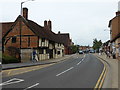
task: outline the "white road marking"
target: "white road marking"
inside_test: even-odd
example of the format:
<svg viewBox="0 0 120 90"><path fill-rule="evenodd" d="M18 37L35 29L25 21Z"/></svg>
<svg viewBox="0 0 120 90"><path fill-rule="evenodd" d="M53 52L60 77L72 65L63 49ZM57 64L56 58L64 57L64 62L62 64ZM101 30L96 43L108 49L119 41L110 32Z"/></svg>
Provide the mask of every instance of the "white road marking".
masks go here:
<svg viewBox="0 0 120 90"><path fill-rule="evenodd" d="M76 64L78 65L82 62L80 61L80 62Z"/></svg>
<svg viewBox="0 0 120 90"><path fill-rule="evenodd" d="M25 89L22 90L26 90L34 87L40 84L38 83L37 83L33 85L29 87L28 87Z"/></svg>
<svg viewBox="0 0 120 90"><path fill-rule="evenodd" d="M14 78L12 79L11 79L7 81L0 84L0 86L11 84L22 82L25 80L21 79Z"/></svg>
<svg viewBox="0 0 120 90"><path fill-rule="evenodd" d="M56 75L57 76L58 76L74 68L75 67L72 67Z"/></svg>
<svg viewBox="0 0 120 90"><path fill-rule="evenodd" d="M82 61L84 60L83 58Z"/></svg>

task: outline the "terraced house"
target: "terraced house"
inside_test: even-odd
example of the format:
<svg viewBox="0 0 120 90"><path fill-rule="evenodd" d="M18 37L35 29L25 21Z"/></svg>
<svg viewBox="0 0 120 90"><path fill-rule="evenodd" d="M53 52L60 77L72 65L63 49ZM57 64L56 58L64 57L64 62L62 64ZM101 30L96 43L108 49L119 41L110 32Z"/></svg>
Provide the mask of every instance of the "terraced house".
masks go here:
<svg viewBox="0 0 120 90"><path fill-rule="evenodd" d="M2 23L3 38L3 48L4 54L7 50L7 48L12 47L18 48L20 51L20 57L22 62L25 62L31 60L32 56L32 52L35 51L36 51L37 55L37 60L44 60L54 58L58 58L64 56L65 52L65 48L69 47L70 45L70 38L68 33L63 35L59 33L59 34L52 32L52 22L50 20L48 21L45 20L44 22L44 26L41 26L36 23L33 21L28 19L28 10L27 8L23 8L23 16L19 15L15 21L13 22ZM67 37L65 36L68 35Z"/></svg>
<svg viewBox="0 0 120 90"><path fill-rule="evenodd" d="M111 45L111 50L114 55L115 53L116 58L120 60L120 11L119 9L117 13L116 11L116 16L109 21L109 26L108 26L110 29L111 33L110 37L111 35L111 41L110 39Z"/></svg>

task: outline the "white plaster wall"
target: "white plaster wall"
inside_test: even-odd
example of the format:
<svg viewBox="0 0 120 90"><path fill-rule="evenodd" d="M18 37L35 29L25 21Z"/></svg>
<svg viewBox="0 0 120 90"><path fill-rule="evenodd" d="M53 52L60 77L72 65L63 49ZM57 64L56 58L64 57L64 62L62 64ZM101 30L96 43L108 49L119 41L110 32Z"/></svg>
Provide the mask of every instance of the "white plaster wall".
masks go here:
<svg viewBox="0 0 120 90"><path fill-rule="evenodd" d="M42 46L41 43L41 38L39 38L39 47Z"/></svg>
<svg viewBox="0 0 120 90"><path fill-rule="evenodd" d="M52 44L49 44L49 49L53 49L53 48Z"/></svg>

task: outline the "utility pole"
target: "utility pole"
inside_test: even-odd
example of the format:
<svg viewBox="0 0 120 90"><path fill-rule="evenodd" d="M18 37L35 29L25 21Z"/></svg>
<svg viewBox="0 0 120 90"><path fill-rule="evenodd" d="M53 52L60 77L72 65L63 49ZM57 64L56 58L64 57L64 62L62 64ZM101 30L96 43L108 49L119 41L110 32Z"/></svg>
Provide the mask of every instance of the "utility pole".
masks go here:
<svg viewBox="0 0 120 90"><path fill-rule="evenodd" d="M21 36L22 32L22 19L20 19L20 24L19 22L20 26L20 61L21 59L21 49L22 41L21 43L22 39L21 38L22 34ZM21 6L20 15L23 16L23 12L22 14L23 10L23 4L26 2L31 1L35 1L33 0L27 0L22 2L21 1Z"/></svg>

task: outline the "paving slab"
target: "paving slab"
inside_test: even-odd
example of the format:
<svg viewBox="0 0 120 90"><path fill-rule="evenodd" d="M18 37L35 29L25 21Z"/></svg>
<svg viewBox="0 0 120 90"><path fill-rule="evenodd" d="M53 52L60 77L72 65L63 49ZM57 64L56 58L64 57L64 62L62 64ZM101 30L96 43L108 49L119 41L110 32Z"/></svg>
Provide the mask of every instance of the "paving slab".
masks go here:
<svg viewBox="0 0 120 90"><path fill-rule="evenodd" d="M119 65L120 61L119 60L106 57L106 55L104 54L101 55L97 54L93 54L100 58L105 62L107 63L108 73L107 72L106 78L104 83L103 88L120 88L120 87L119 74L118 76L119 72L118 74L119 67L118 63Z"/></svg>

